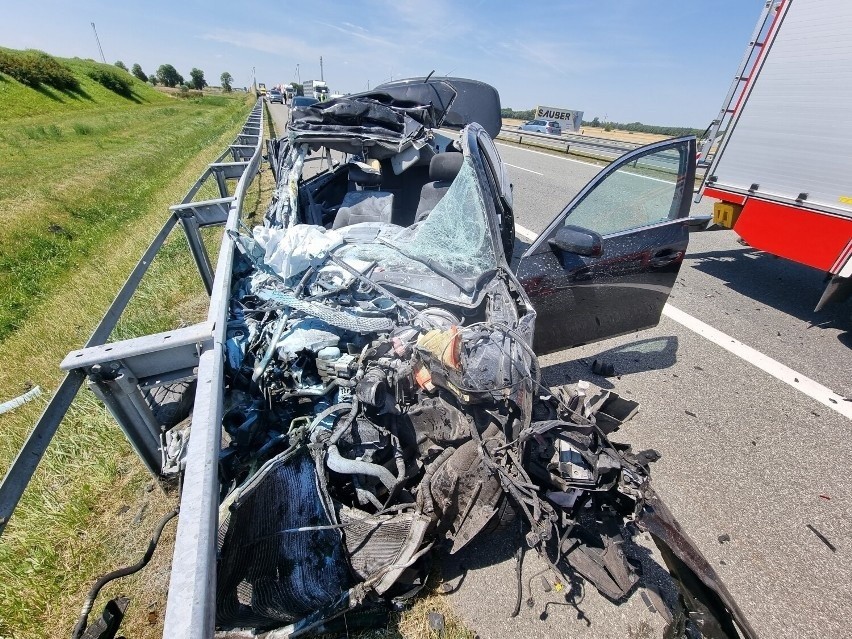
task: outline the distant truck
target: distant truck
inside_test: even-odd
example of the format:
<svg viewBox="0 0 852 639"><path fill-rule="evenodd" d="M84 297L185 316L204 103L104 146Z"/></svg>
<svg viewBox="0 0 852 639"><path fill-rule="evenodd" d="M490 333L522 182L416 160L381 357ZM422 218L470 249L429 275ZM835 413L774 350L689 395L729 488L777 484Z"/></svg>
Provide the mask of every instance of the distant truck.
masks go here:
<svg viewBox="0 0 852 639"><path fill-rule="evenodd" d="M267 91L265 83L258 83L257 88L258 95L263 96L265 96Z"/></svg>
<svg viewBox="0 0 852 639"><path fill-rule="evenodd" d="M327 83L323 81L307 80L303 86L303 92L305 97L312 97L320 101L324 101L328 99L329 91Z"/></svg>
<svg viewBox="0 0 852 639"><path fill-rule="evenodd" d="M283 86L283 92L286 97L288 104L296 94L296 88L291 84L287 84Z"/></svg>
<svg viewBox="0 0 852 639"><path fill-rule="evenodd" d="M535 119L539 120L554 121L560 124L560 132L576 132L580 131L583 115L583 111L574 110L557 107L545 106L538 105L535 111Z"/></svg>
<svg viewBox="0 0 852 639"><path fill-rule="evenodd" d="M847 0L768 0L719 114L712 124L699 156L699 166L709 167L696 199L704 195L720 200L714 206L714 221L737 232L751 247L827 272L828 284L815 310L819 310L830 301L841 301L852 295L852 117L852 91L848 82L852 61L852 4Z"/></svg>

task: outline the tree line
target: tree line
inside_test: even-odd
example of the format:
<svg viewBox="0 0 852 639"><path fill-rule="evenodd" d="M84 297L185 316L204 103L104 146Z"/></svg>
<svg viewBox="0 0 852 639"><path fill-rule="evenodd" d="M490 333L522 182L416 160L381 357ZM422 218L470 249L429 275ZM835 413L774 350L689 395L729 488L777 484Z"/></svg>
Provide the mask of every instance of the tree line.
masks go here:
<svg viewBox="0 0 852 639"><path fill-rule="evenodd" d="M138 63L133 64L130 69L119 59L113 65L131 74L140 80L151 84L155 86L159 84L171 88L179 86L200 90L208 86L203 70L194 67L190 72L190 79L188 83L172 64L161 64L154 74L147 75ZM233 76L225 70L220 77L220 83L223 91L227 93L232 91Z"/></svg>
<svg viewBox="0 0 852 639"><path fill-rule="evenodd" d="M685 135L693 135L700 136L704 133L703 129L684 127L673 127L644 124L640 122L622 123L607 121L602 122L598 116L589 121L583 119L582 126L593 128L602 128L607 131L614 129L662 135L673 137ZM503 108L500 115L504 118L531 120L535 118L535 109L516 111L510 108Z"/></svg>

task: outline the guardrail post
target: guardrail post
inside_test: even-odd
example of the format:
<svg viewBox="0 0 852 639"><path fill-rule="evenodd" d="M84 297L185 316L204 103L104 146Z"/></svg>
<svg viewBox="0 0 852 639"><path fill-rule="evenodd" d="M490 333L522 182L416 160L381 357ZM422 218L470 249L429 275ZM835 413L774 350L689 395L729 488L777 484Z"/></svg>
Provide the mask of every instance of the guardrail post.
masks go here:
<svg viewBox="0 0 852 639"><path fill-rule="evenodd" d="M192 211L176 211L186 236L189 247L195 261L208 295L212 292L213 278L214 278L212 265L200 234L199 226Z"/></svg>

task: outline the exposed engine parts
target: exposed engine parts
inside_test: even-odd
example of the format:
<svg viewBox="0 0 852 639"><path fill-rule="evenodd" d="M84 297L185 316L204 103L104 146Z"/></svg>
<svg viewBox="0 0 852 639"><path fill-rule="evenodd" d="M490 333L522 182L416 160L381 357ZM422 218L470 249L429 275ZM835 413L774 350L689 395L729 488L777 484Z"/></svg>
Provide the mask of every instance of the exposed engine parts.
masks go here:
<svg viewBox="0 0 852 639"><path fill-rule="evenodd" d="M228 441L220 456L221 503L217 623L220 628L279 628L299 634L329 629L327 623L348 610L384 608L411 595L424 585L432 549L439 543L454 554L487 528L521 516L527 528L525 544L541 554L559 576L569 571L582 575L614 601L627 595L639 579L636 569L620 551L625 522L641 522L648 486L648 462L657 458L652 450L635 456L627 446L613 445L606 435L636 412L637 405L605 391L559 388L554 395L540 384L537 360L529 346L535 315L509 281L496 275L468 304L453 305L374 284L368 277L378 265L346 257L345 242L322 250L286 278L256 258L251 241L243 238L242 278L236 281L229 326L226 408L223 425Z"/></svg>

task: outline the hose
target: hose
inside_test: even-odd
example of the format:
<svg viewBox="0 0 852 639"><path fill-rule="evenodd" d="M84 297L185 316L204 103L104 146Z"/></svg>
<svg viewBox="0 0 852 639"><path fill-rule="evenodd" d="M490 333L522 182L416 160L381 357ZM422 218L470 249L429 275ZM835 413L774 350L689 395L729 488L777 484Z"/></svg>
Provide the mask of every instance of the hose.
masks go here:
<svg viewBox="0 0 852 639"><path fill-rule="evenodd" d="M391 493L397 485L398 481L388 469L380 465L358 460L354 460L343 457L340 453L336 445L330 445L328 449L326 463L329 469L337 473L353 475L361 474L371 476L377 478Z"/></svg>
<svg viewBox="0 0 852 639"><path fill-rule="evenodd" d="M175 508L164 516L157 525L144 555L136 564L118 569L104 575L97 580L90 590L84 603L80 615L72 632L72 639L80 639L87 627L88 616L92 609L95 600L101 589L108 583L116 579L136 573L148 564L156 548L164 528L168 522L179 514L179 508Z"/></svg>

